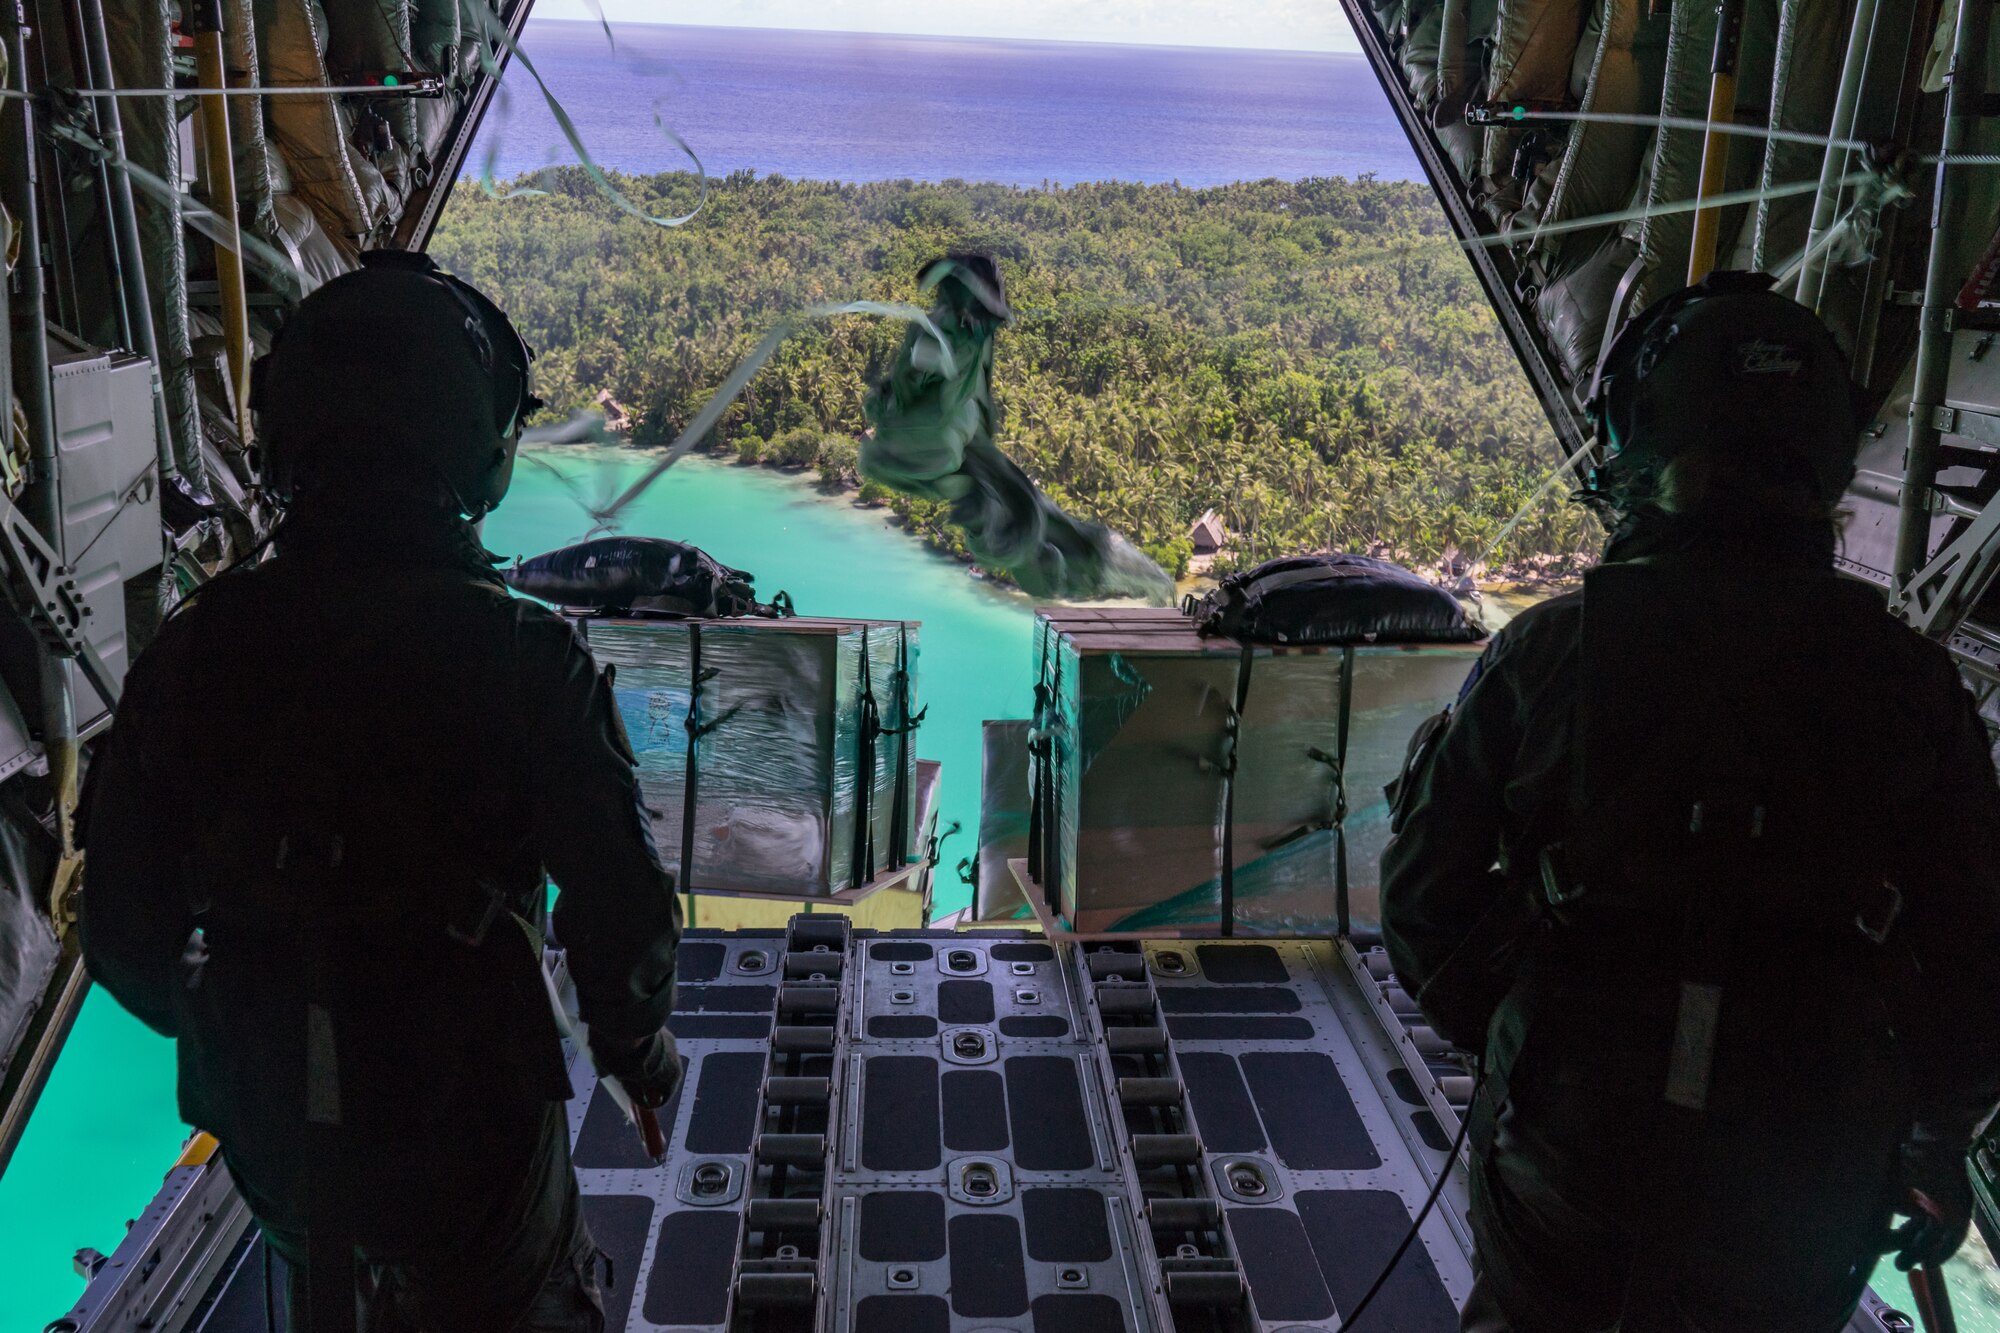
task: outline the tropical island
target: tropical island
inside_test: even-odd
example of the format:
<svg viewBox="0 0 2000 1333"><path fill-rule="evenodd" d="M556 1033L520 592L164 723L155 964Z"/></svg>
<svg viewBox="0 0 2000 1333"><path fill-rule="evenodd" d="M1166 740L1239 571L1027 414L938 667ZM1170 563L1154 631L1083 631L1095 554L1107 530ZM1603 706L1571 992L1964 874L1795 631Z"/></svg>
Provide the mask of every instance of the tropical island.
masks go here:
<svg viewBox="0 0 2000 1333"><path fill-rule="evenodd" d="M1017 320L999 339L994 381L1005 418L1000 443L1063 505L1126 533L1178 577L1211 563L1217 572L1300 550L1372 550L1423 568L1478 557L1558 463L1558 446L1470 269L1423 185L1360 180L1256 181L1209 189L1114 183L1018 188L957 182L848 184L735 174L708 182L709 201L692 224L660 229L620 211L575 167L540 173L532 199L460 188L431 248L444 264L500 298L539 353L537 383L553 415L607 410L635 448L667 443L773 324L814 305L859 299L920 303L913 276L925 261L949 250L982 250L999 258ZM746 462L817 471L829 487L859 486L861 502L889 504L912 530L944 549L961 550L939 507L858 483L855 464L865 388L891 361L904 329L894 320L846 315L814 322L786 341L703 446ZM1572 571L1602 540L1589 516L1551 496L1510 532L1490 574L1503 580ZM686 172L616 180L639 208L662 217L691 209L701 183Z"/></svg>

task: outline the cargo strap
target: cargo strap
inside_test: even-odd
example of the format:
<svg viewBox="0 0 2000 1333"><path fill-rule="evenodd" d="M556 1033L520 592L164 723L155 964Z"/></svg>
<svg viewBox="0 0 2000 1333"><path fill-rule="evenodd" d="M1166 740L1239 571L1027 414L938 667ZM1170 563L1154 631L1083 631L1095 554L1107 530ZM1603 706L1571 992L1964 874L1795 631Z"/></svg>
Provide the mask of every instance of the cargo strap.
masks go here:
<svg viewBox="0 0 2000 1333"><path fill-rule="evenodd" d="M1056 791L1054 730L1057 720L1056 700L1060 697L1061 658L1058 653L1051 675L1050 646L1057 636L1044 627L1042 659L1035 689L1034 725L1028 746L1033 765L1034 796L1030 804L1029 873L1042 888L1044 900L1053 915L1061 914L1060 820L1056 817Z"/></svg>
<svg viewBox="0 0 2000 1333"><path fill-rule="evenodd" d="M1350 932L1350 902L1348 852L1345 834L1345 821L1349 812L1349 802L1345 784L1345 771L1350 725L1354 648L1346 647L1342 651L1338 691L1335 751L1330 754L1316 747L1307 747L1307 757L1326 766L1332 774L1333 791L1332 810L1324 822L1306 825L1288 837L1299 837L1315 831L1329 829L1334 833L1334 869L1337 934L1344 939Z"/></svg>
<svg viewBox="0 0 2000 1333"><path fill-rule="evenodd" d="M915 742L914 734L923 722L927 709L912 713L907 626L899 626L896 669L893 679L898 726L886 730L897 737L890 837L890 865L900 867L909 859L909 844L912 760L911 750Z"/></svg>
<svg viewBox="0 0 2000 1333"><path fill-rule="evenodd" d="M1224 787L1224 802L1220 849L1220 934L1226 938L1235 934L1234 829L1235 780L1238 769L1241 724L1248 697L1254 659L1254 648L1245 643L1240 649L1233 706L1225 721L1226 753L1221 767Z"/></svg>
<svg viewBox="0 0 2000 1333"><path fill-rule="evenodd" d="M694 840L698 803L698 757L699 741L714 724L704 726L699 715L703 685L719 673L713 668L703 669L701 627L699 621L690 621L688 625L690 650L689 701L684 726L687 736L687 745L684 763L684 780L679 867L680 889L691 895L694 891Z"/></svg>
<svg viewBox="0 0 2000 1333"><path fill-rule="evenodd" d="M855 822L850 874L852 887L858 888L873 879L876 867L873 822L871 805L876 761L876 742L885 730L881 725L879 706L872 687L872 670L868 627L862 626L860 664L860 716L855 784Z"/></svg>
<svg viewBox="0 0 2000 1333"><path fill-rule="evenodd" d="M908 627L899 623L897 650L892 681L895 727L881 724L880 704L874 693L868 629L863 626L861 658L861 716L856 781L856 830L851 875L856 888L872 879L880 867L899 869L910 859L909 835L912 763L910 749L928 709L912 713L908 653ZM873 825L873 792L878 755L877 742L883 736L896 737L894 781L886 855L878 863Z"/></svg>

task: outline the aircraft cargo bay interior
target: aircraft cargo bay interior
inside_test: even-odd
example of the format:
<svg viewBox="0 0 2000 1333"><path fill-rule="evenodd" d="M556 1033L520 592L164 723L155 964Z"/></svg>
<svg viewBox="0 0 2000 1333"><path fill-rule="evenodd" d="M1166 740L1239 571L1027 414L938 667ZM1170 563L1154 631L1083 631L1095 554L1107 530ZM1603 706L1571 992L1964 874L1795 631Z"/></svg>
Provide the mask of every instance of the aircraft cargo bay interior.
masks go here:
<svg viewBox="0 0 2000 1333"><path fill-rule="evenodd" d="M0 1325L58 1333L1216 1333L2000 1331L2000 356L2000 36L1989 0L1153 0L1146 4L755 0L24 0L0 31L0 210L7 276L0 493Z"/></svg>

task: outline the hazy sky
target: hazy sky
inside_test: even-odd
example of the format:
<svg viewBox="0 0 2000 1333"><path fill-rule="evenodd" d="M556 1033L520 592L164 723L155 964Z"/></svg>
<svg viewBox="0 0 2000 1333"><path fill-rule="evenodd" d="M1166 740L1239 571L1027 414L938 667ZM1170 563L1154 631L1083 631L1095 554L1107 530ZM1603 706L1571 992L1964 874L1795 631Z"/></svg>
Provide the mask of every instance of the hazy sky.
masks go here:
<svg viewBox="0 0 2000 1333"><path fill-rule="evenodd" d="M1083 0L770 0L601 0L613 23L671 23L1136 43L1326 51L1359 49L1337 0ZM594 17L586 0L536 0L536 18L583 19Z"/></svg>

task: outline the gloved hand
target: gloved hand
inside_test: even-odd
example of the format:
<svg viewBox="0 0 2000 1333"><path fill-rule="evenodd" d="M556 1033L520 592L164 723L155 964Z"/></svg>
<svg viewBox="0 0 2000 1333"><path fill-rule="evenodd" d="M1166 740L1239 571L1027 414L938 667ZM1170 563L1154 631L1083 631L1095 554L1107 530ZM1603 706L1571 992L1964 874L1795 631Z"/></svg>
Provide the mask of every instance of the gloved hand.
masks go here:
<svg viewBox="0 0 2000 1333"><path fill-rule="evenodd" d="M600 1074L617 1079L637 1107L655 1108L666 1103L680 1086L685 1064L670 1032L663 1028L648 1036L636 1039L602 1038L594 1030L590 1035L590 1046L594 1062Z"/></svg>
<svg viewBox="0 0 2000 1333"><path fill-rule="evenodd" d="M1902 1271L1941 1264L1959 1250L1970 1229L1975 1198L1966 1163L1969 1141L1956 1134L1941 1137L1928 1135L1920 1128L1902 1147L1897 1182L1900 1196L1897 1208L1911 1217L1892 1232L1891 1244L1896 1250L1896 1267Z"/></svg>

